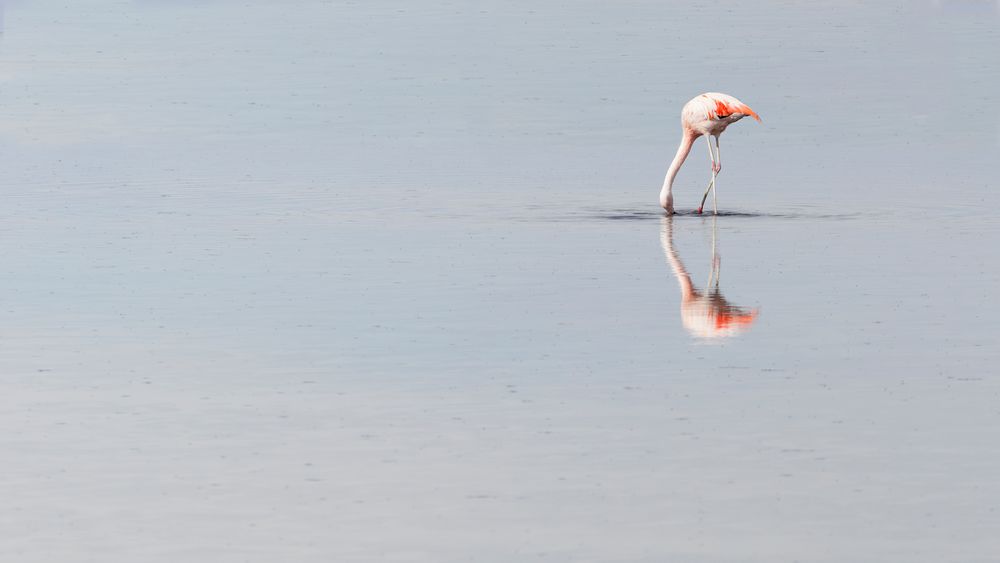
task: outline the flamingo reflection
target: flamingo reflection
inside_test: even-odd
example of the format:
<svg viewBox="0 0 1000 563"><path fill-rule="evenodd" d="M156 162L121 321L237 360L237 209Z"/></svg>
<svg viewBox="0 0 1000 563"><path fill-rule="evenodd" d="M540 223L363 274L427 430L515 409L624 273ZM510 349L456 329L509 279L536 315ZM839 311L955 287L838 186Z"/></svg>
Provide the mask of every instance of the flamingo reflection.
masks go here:
<svg viewBox="0 0 1000 563"><path fill-rule="evenodd" d="M719 290L720 265L721 261L716 251L716 218L712 218L712 265L706 290L701 291L696 288L683 264L678 256L673 244L673 216L665 216L662 221L661 234L661 242L665 257L678 281L681 292L681 315L683 326L694 336L704 338L715 338L735 336L746 330L755 321L759 310L736 306L727 301Z"/></svg>

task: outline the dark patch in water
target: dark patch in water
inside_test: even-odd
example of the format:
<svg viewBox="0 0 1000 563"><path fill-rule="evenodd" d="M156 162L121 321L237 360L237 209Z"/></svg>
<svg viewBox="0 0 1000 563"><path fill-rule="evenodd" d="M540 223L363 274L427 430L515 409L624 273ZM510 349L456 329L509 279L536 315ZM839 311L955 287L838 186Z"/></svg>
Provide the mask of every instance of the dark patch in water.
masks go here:
<svg viewBox="0 0 1000 563"><path fill-rule="evenodd" d="M732 211L720 211L717 215L710 212L700 214L693 210L679 210L675 212L674 217L688 217L709 218L714 216L721 217L755 217L788 218L801 217L800 215L796 215L776 213L767 213ZM642 220L659 219L666 216L664 212L660 211L642 211L617 210L604 213L599 212L585 217L597 219L610 220Z"/></svg>
<svg viewBox="0 0 1000 563"><path fill-rule="evenodd" d="M657 219L664 216L662 212L650 211L613 211L608 213L602 214L599 213L592 216L594 218L608 220L644 220Z"/></svg>
<svg viewBox="0 0 1000 563"><path fill-rule="evenodd" d="M862 214L820 214L798 213L772 213L748 211L720 211L717 215L707 211L699 214L695 209L689 210L679 210L675 212L674 217L691 217L704 219L714 217L763 218L806 219L846 219L860 217ZM637 210L613 210L606 212L597 212L590 214L577 216L581 219L591 219L621 221L635 221L660 219L666 216L663 211Z"/></svg>
<svg viewBox="0 0 1000 563"><path fill-rule="evenodd" d="M594 209L552 216L552 215L532 218L522 217L514 220L541 221L590 221L594 220L603 221L658 221L666 216L662 210L654 209L644 209L638 210L626 209L598 210ZM792 219L820 219L841 220L864 217L864 213L841 214L785 213L772 213L749 211L721 211L716 215L709 211L699 214L693 209L676 211L673 217L678 219L683 218L693 218L708 219L714 217Z"/></svg>

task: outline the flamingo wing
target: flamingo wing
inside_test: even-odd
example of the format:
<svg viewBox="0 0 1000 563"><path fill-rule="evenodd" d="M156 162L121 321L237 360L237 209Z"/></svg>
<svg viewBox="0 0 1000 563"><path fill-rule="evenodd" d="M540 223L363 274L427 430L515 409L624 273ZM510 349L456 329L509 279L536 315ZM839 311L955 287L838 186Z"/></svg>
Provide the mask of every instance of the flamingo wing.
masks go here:
<svg viewBox="0 0 1000 563"><path fill-rule="evenodd" d="M702 94L708 103L708 111L710 119L717 119L724 118L737 113L750 116L760 122L761 120L758 114L751 108L734 97L724 94L712 93Z"/></svg>

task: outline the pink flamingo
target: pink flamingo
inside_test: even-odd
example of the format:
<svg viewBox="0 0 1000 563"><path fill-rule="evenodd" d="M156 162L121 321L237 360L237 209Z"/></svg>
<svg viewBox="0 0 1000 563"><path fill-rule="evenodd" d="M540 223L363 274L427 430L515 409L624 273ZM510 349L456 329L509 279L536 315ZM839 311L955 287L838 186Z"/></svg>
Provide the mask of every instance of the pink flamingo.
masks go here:
<svg viewBox="0 0 1000 563"><path fill-rule="evenodd" d="M733 96L719 93L705 93L694 98L685 104L682 110L682 140L668 171L660 195L660 203L669 215L674 213L672 190L672 184L675 177L697 138L704 135L708 142L712 167L712 176L697 212L701 213L709 192L713 191L713 207L717 215L717 199L716 178L721 169L721 154L719 148L719 136L730 125L748 115L760 122L760 118L756 112ZM712 145L712 137L715 137L715 149Z"/></svg>

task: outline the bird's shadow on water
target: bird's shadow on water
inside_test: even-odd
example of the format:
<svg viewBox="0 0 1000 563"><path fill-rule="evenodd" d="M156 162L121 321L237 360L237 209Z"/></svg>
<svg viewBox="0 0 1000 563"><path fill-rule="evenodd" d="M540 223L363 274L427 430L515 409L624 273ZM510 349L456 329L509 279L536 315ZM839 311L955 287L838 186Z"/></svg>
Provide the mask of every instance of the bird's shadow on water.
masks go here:
<svg viewBox="0 0 1000 563"><path fill-rule="evenodd" d="M510 218L515 220L526 221L566 222L615 221L657 221L667 216L663 210L656 207L630 208L590 208L584 207L566 211L557 210L552 206L526 208L529 214L524 215L517 213ZM830 213L820 208L805 208L768 212L752 210L720 210L717 215L708 210L700 214L694 209L684 209L675 211L673 218L681 220L690 218L705 219L713 218L803 220L840 220L863 219L872 215L864 212Z"/></svg>
<svg viewBox="0 0 1000 563"><path fill-rule="evenodd" d="M665 212L661 211L637 210L611 210L607 211L595 211L588 213L582 213L568 219L586 220L590 219L614 221L634 221L659 220L666 216ZM757 217L780 218L794 218L795 215L780 213L767 213L740 211L721 211L717 214L709 213L698 213L694 210L677 210L672 217L678 218L689 217L697 218L726 217L737 217L748 218Z"/></svg>
<svg viewBox="0 0 1000 563"><path fill-rule="evenodd" d="M709 212L699 213L693 210L677 210L672 217L679 218L709 218L714 217L796 219L849 219L858 217L862 214L818 214L803 212L782 212L732 211L721 211L716 214ZM575 214L564 218L564 220L595 220L618 221L635 221L658 220L666 216L665 211L614 209L605 211L597 210Z"/></svg>
<svg viewBox="0 0 1000 563"><path fill-rule="evenodd" d="M592 218L610 220L637 220L658 219L667 215L661 211L634 211L622 210L603 213L597 212L592 215ZM714 216L721 217L789 217L789 215L783 214L749 212L733 211L724 211L717 214L709 213L698 213L694 210L681 210L674 213L673 217L695 217L706 218Z"/></svg>

